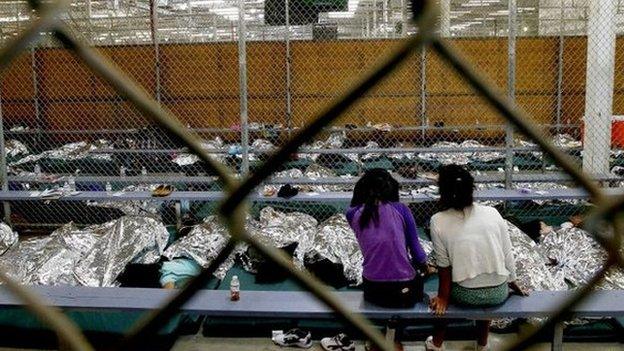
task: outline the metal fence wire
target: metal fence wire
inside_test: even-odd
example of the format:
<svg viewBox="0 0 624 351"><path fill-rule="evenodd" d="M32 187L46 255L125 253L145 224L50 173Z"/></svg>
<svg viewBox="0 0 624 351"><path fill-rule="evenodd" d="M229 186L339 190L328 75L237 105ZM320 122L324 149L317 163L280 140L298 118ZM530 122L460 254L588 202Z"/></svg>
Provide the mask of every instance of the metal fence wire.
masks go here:
<svg viewBox="0 0 624 351"><path fill-rule="evenodd" d="M609 174L620 154L607 152L621 137L605 106L621 109L621 70L608 70L624 61L590 53L619 52L622 42L613 29L619 3L604 0L600 6L564 5L564 1L540 1L540 13L525 6L519 11L515 0L496 3L495 18L455 24L448 18L459 3L423 0L366 2L367 16L351 19L351 1L311 5L307 2L265 0L260 19L256 2L244 1L207 9L194 9L190 2L171 1L164 7L157 2L57 1L31 1L27 4L15 1L1 6L16 13L13 25L3 26L0 69L4 74L1 108L6 120L0 126L0 146L9 141L27 143L34 158L19 158L20 147L8 147L2 166L4 191L12 184L39 184L42 172L63 176L47 182L105 182L116 188L160 182L218 177L220 187L208 189L190 186L189 190L224 190L226 197L217 209L232 237L215 260L166 304L145 316L114 349L128 350L158 331L203 285L242 240L288 271L290 275L383 350L393 349L367 320L345 308L316 278L294 266L282 251L264 244L245 231L246 199L277 172L292 168L294 154L315 154L317 164L342 164L332 171L331 181L352 187L352 179L338 177L358 174L368 167L386 167L410 174L393 162L392 151L425 154L420 171L434 171L440 156L426 156L431 147L441 148L477 171L494 171L494 182L505 188L523 187L520 170L537 171L538 176L550 175L545 171L562 170L569 181L585 188L593 206L585 227L610 254L606 265L544 324L519 336L507 349L519 351L536 342L540 333L567 317L567 311L585 299L613 266L624 267L620 252L622 196L608 197L594 180L611 181ZM1 273L0 278L72 350L93 350L82 333L64 314L45 305L27 289ZM5 219L18 224L48 223L54 227L84 212L84 225L92 215L86 207L38 207L4 201ZM115 22L115 32L110 31L111 18L94 16L97 11L124 13L124 20ZM595 83L614 77L613 87L587 83L587 75L596 76ZM579 138L597 147L580 153ZM452 144L468 136L495 147L476 142ZM367 153L382 153L372 162L361 162ZM223 150L228 143L238 144L229 154ZM87 8L88 16L81 16L76 8ZM332 136L350 134L349 142ZM52 157L58 148L65 150L61 157ZM593 98L582 108L585 94ZM606 226L616 235L604 235ZM210 51L200 44L211 41ZM303 183L316 184L312 176Z"/></svg>

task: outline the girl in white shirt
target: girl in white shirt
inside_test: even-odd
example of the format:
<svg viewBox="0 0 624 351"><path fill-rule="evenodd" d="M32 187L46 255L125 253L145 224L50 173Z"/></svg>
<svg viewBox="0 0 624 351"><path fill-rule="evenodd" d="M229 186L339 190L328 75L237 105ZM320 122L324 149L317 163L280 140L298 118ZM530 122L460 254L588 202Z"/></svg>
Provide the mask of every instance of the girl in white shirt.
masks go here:
<svg viewBox="0 0 624 351"><path fill-rule="evenodd" d="M431 219L431 234L436 262L439 272L439 287L438 296L432 299L430 306L436 315L444 315L450 300L454 304L470 306L492 306L504 303L509 295L509 289L520 295L526 295L515 282L515 262L511 248L511 244L506 222L495 208L473 203L474 178L463 168L456 165L440 167L438 181L442 211L435 214ZM435 351L444 349L443 342L447 323L441 321L436 326L434 334L426 340L426 349ZM478 350L488 350L487 342L490 321L476 321Z"/></svg>

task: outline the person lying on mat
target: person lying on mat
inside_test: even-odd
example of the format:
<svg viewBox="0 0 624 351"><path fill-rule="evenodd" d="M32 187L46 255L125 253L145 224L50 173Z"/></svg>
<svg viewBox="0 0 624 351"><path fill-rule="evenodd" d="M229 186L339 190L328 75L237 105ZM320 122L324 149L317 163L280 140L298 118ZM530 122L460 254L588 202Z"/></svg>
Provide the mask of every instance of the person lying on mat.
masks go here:
<svg viewBox="0 0 624 351"><path fill-rule="evenodd" d="M160 282L163 288L168 289L182 288L196 276L200 274L202 268L196 261L189 258L180 257L172 260L163 262L160 271L161 275Z"/></svg>
<svg viewBox="0 0 624 351"><path fill-rule="evenodd" d="M433 252L439 271L439 285L438 296L431 300L430 306L434 314L443 315L446 311L449 302L460 305L471 306L491 306L505 303L510 291L523 296L527 294L515 283L515 261L506 222L495 208L478 204L473 202L474 179L468 171L456 164L440 167L438 179L441 211L432 216L430 224ZM442 319L436 323L434 334L425 341L426 350L444 350L443 343L447 324ZM477 350L488 350L488 336L490 321L477 321Z"/></svg>
<svg viewBox="0 0 624 351"><path fill-rule="evenodd" d="M345 215L357 238L363 257L363 286L365 300L376 305L391 308L403 308L412 307L423 298L423 277L427 269L426 262L428 258L419 241L418 230L411 212L407 206L399 202L399 184L385 169L373 169L366 172L356 183L350 207ZM321 346L326 350L354 350L355 346L351 340L342 333L337 336L321 340Z"/></svg>

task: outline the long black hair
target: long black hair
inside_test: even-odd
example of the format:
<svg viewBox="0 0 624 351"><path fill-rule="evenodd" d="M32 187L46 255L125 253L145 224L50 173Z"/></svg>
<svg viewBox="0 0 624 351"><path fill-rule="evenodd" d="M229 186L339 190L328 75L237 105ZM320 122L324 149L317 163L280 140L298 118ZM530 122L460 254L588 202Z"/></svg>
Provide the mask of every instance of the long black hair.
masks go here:
<svg viewBox="0 0 624 351"><path fill-rule="evenodd" d="M439 168L438 173L438 183L439 189L441 210L454 209L460 211L472 205L473 201L474 179L468 171L459 165L447 165Z"/></svg>
<svg viewBox="0 0 624 351"><path fill-rule="evenodd" d="M367 170L364 174L358 181L355 186L353 196L351 202L352 207L363 205L363 210L360 218L359 225L363 227L367 226L372 219L376 224L378 221L378 216L377 207L379 203L395 202L399 201L399 183L392 177L388 171L378 168Z"/></svg>

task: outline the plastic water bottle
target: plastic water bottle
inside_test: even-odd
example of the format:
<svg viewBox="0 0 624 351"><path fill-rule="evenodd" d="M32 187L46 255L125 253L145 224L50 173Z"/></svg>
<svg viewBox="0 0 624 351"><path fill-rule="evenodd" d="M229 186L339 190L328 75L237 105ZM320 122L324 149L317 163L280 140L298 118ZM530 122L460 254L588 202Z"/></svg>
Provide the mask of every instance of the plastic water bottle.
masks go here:
<svg viewBox="0 0 624 351"><path fill-rule="evenodd" d="M143 176L147 176L147 171L146 167L142 167L141 172L141 173Z"/></svg>
<svg viewBox="0 0 624 351"><path fill-rule="evenodd" d="M240 284L239 279L237 275L234 275L231 280L230 285L230 297L231 301L238 301L240 298Z"/></svg>
<svg viewBox="0 0 624 351"><path fill-rule="evenodd" d="M125 177L126 175L126 168L123 166L121 166L120 169L120 175L121 177Z"/></svg>
<svg viewBox="0 0 624 351"><path fill-rule="evenodd" d="M74 176L70 176L68 180L68 186L71 191L75 191L76 189L76 181Z"/></svg>
<svg viewBox="0 0 624 351"><path fill-rule="evenodd" d="M108 193L112 192L112 186L110 182L106 182L105 187L106 192L110 192Z"/></svg>
<svg viewBox="0 0 624 351"><path fill-rule="evenodd" d="M41 167L38 163L36 164L35 164L34 168L34 172L37 176L41 175Z"/></svg>

